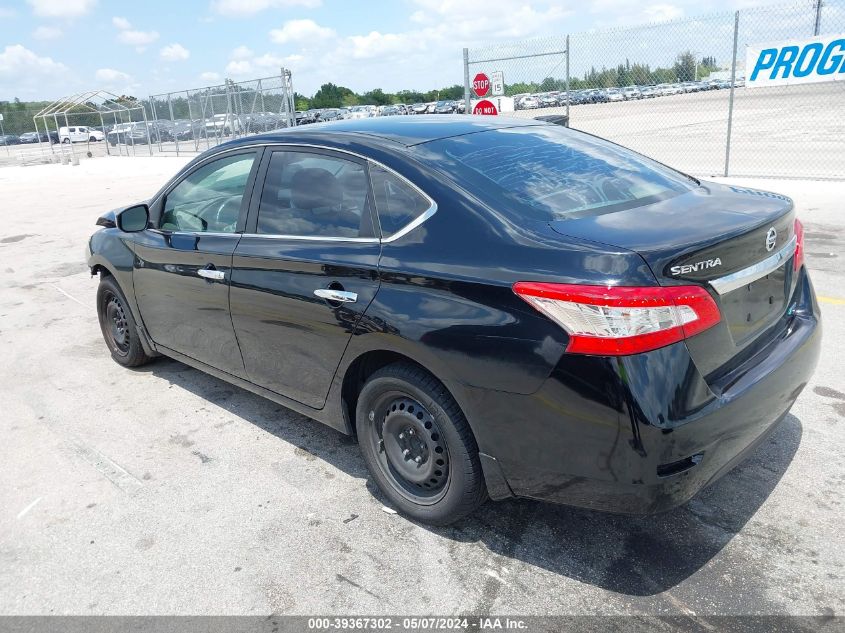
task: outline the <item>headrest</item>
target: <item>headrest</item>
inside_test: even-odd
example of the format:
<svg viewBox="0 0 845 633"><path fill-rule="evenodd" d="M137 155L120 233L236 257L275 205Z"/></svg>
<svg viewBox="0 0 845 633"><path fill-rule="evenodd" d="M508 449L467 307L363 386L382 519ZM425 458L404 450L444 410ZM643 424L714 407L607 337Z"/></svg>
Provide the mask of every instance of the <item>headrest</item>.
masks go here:
<svg viewBox="0 0 845 633"><path fill-rule="evenodd" d="M342 190L335 177L327 170L320 168L303 168L295 173L291 182L291 202L293 208L308 210L325 207L340 207L343 202L343 195Z"/></svg>

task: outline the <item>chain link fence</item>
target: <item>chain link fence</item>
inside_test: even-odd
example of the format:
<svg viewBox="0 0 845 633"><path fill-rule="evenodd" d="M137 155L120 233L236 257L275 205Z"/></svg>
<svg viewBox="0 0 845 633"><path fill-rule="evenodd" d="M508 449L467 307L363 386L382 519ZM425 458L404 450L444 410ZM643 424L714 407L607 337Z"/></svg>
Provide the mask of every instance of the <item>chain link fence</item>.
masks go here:
<svg viewBox="0 0 845 633"><path fill-rule="evenodd" d="M280 75L240 82L227 80L221 85L150 96L147 107L153 141L160 153L194 153L203 151L221 142L239 137L296 125L291 74L287 69L281 69Z"/></svg>
<svg viewBox="0 0 845 633"><path fill-rule="evenodd" d="M579 33L464 51L464 76L468 113L480 102L471 96L479 74L490 78L492 91L503 94L488 97L502 114L523 117L550 115L568 116L569 126L606 138L689 173L706 176L715 175L845 179L845 81L746 89L745 45L845 33L845 0L807 1L714 14L646 26Z"/></svg>
<svg viewBox="0 0 845 633"><path fill-rule="evenodd" d="M103 91L92 91L64 98L38 109L18 107L16 103L6 103L0 110L0 164L34 164L49 161L59 155L101 156L110 155L139 156L195 154L227 140L295 125L294 93L289 70L281 69L279 75L238 82L227 80L219 85L155 95L131 103L131 107L103 107Z"/></svg>

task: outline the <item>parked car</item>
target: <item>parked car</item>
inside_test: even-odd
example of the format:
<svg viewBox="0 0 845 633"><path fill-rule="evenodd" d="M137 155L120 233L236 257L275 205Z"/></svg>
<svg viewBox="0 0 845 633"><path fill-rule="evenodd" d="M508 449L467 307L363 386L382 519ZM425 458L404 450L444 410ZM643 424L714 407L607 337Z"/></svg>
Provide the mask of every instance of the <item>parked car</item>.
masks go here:
<svg viewBox="0 0 845 633"><path fill-rule="evenodd" d="M543 95L538 98L538 107L542 108L555 107L559 105L558 99L556 95L550 95Z"/></svg>
<svg viewBox="0 0 845 633"><path fill-rule="evenodd" d="M111 146L115 146L119 144L132 145L144 145L157 142L156 129L154 125L141 122L130 122L115 125L107 134L107 140Z"/></svg>
<svg viewBox="0 0 845 633"><path fill-rule="evenodd" d="M638 100L644 98L639 88L633 85L624 87L621 91L622 95L625 100Z"/></svg>
<svg viewBox="0 0 845 633"><path fill-rule="evenodd" d="M586 92L591 103L605 103L609 101L606 93L604 90L596 89L591 89Z"/></svg>
<svg viewBox="0 0 845 633"><path fill-rule="evenodd" d="M59 128L58 135L61 143L90 142L97 142L105 139L105 134L101 131L91 127L85 126L67 126Z"/></svg>
<svg viewBox="0 0 845 633"><path fill-rule="evenodd" d="M451 114L455 112L455 108L453 102L449 100L442 100L435 103L434 113L439 114Z"/></svg>
<svg viewBox="0 0 845 633"><path fill-rule="evenodd" d="M181 141L196 140L204 137L205 128L204 121L199 120L178 120L174 122L172 133L176 140Z"/></svg>
<svg viewBox="0 0 845 633"><path fill-rule="evenodd" d="M214 115L206 120L205 125L206 131L209 137L214 136L229 136L235 133L241 133L242 125L239 117L232 113L223 113Z"/></svg>
<svg viewBox="0 0 845 633"><path fill-rule="evenodd" d="M373 110L369 106L359 105L351 108L347 118L353 120L367 118L371 118L374 114Z"/></svg>
<svg viewBox="0 0 845 633"><path fill-rule="evenodd" d="M427 104L423 103L416 103L411 106L411 113L416 115L421 114L425 114L427 109Z"/></svg>
<svg viewBox="0 0 845 633"><path fill-rule="evenodd" d="M640 93L642 98L654 98L659 95L657 90L655 86L645 86L640 89Z"/></svg>
<svg viewBox="0 0 845 633"><path fill-rule="evenodd" d="M0 145L4 146L15 145L19 144L21 142L19 136L12 134L4 134L0 136Z"/></svg>
<svg viewBox="0 0 845 633"><path fill-rule="evenodd" d="M57 140L53 141L51 139L57 139L57 133L53 131L51 132L26 132L20 135L19 140L20 144L29 144L43 142L58 142Z"/></svg>
<svg viewBox="0 0 845 633"><path fill-rule="evenodd" d="M789 197L694 179L609 142L561 126L523 118L439 116L404 120L391 117L337 122L314 130L285 130L224 143L194 159L146 203L103 214L88 244L87 266L99 277L96 304L104 341L116 363L135 368L161 353L247 389L357 438L368 470L390 506L420 522L442 525L467 515L485 500L519 496L626 513L654 513L682 504L733 466L782 421L813 373L821 346L820 312L804 261L804 233Z"/></svg>
<svg viewBox="0 0 845 633"><path fill-rule="evenodd" d="M535 97L530 95L522 98L519 102L520 109L535 109L539 108L539 100Z"/></svg>
<svg viewBox="0 0 845 633"><path fill-rule="evenodd" d="M618 89L614 88L610 88L605 91L608 101L613 102L623 101L624 97L623 93Z"/></svg>

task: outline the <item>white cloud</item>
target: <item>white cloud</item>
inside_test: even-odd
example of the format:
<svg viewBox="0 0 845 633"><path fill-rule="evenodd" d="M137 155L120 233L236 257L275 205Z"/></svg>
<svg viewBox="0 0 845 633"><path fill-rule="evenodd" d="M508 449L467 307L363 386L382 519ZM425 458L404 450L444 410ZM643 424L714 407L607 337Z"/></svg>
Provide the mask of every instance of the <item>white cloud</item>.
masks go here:
<svg viewBox="0 0 845 633"><path fill-rule="evenodd" d="M214 0L212 3L212 10L222 15L239 16L251 16L264 10L296 7L313 8L321 6L322 0Z"/></svg>
<svg viewBox="0 0 845 633"><path fill-rule="evenodd" d="M66 72L67 68L64 64L55 61L49 57L42 57L21 45L8 45L0 55L0 79L8 79L30 75L53 76Z"/></svg>
<svg viewBox="0 0 845 633"><path fill-rule="evenodd" d="M40 26L34 30L32 35L34 39L43 40L52 40L61 37L62 31L60 28L47 26Z"/></svg>
<svg viewBox="0 0 845 633"><path fill-rule="evenodd" d="M652 22L672 20L682 17L685 14L683 8L670 4L656 4L654 5L649 5L644 8L643 12L648 21Z"/></svg>
<svg viewBox="0 0 845 633"><path fill-rule="evenodd" d="M110 68L101 68L96 71L95 76L97 81L111 84L118 83L125 83L131 81L131 77L129 74Z"/></svg>
<svg viewBox="0 0 845 633"><path fill-rule="evenodd" d="M395 52L400 52L411 43L409 34L383 34L377 31L373 31L366 35L352 36L349 39L351 46L350 50L352 57L358 59L375 57Z"/></svg>
<svg viewBox="0 0 845 633"><path fill-rule="evenodd" d="M190 51L177 42L163 47L160 51L160 58L166 61L182 61L188 59L190 56Z"/></svg>
<svg viewBox="0 0 845 633"><path fill-rule="evenodd" d="M200 74L200 80L204 82L219 82L221 78L218 72L208 71Z"/></svg>
<svg viewBox="0 0 845 633"><path fill-rule="evenodd" d="M159 35L157 31L122 30L118 35L117 39L122 43L142 48L154 42L158 39Z"/></svg>
<svg viewBox="0 0 845 633"><path fill-rule="evenodd" d="M319 25L311 19L299 19L285 22L281 29L274 29L270 31L271 40L276 43L283 44L294 42L312 42L330 38L336 35L333 29Z"/></svg>
<svg viewBox="0 0 845 633"><path fill-rule="evenodd" d="M252 61L255 66L262 68L273 68L278 69L285 65L285 58L279 57L268 53L255 58Z"/></svg>
<svg viewBox="0 0 845 633"><path fill-rule="evenodd" d="M131 24L127 18L121 17L112 17L112 22L114 26L121 30L127 30L131 29Z"/></svg>
<svg viewBox="0 0 845 633"><path fill-rule="evenodd" d="M253 73L253 67L251 62L247 60L233 60L228 63L225 69L226 74L229 76L236 76L241 77Z"/></svg>
<svg viewBox="0 0 845 633"><path fill-rule="evenodd" d="M56 18L56 17L63 18L78 17L87 13L96 6L98 0L27 0L27 2L33 9L34 14L39 17Z"/></svg>
<svg viewBox="0 0 845 633"><path fill-rule="evenodd" d="M46 85L51 85L60 80L64 86L73 82L68 67L63 64L45 56L40 56L20 44L6 46L0 54L0 94L15 96L25 96L30 95L43 99Z"/></svg>
<svg viewBox="0 0 845 633"><path fill-rule="evenodd" d="M231 54L231 58L235 60L243 60L252 58L254 55L253 51L247 47L242 45L234 49Z"/></svg>

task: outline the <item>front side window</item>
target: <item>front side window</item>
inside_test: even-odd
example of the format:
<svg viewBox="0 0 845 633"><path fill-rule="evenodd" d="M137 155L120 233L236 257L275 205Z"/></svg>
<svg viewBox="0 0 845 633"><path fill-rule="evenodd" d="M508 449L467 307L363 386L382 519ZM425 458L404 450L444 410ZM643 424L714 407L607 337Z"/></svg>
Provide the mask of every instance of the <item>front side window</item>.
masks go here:
<svg viewBox="0 0 845 633"><path fill-rule="evenodd" d="M377 165L371 165L370 171L376 207L381 227L382 236L386 238L399 231L428 210L432 205L431 201L422 194L405 180Z"/></svg>
<svg viewBox="0 0 845 633"><path fill-rule="evenodd" d="M257 233L290 236L355 238L373 236L373 229L367 203L367 174L362 164L341 158L309 152L277 151L271 155L260 201L257 222Z"/></svg>
<svg viewBox="0 0 845 633"><path fill-rule="evenodd" d="M161 230L196 232L214 232L231 233L235 232L246 185L256 156L255 152L227 156L211 162L194 171L167 194L160 226Z"/></svg>

